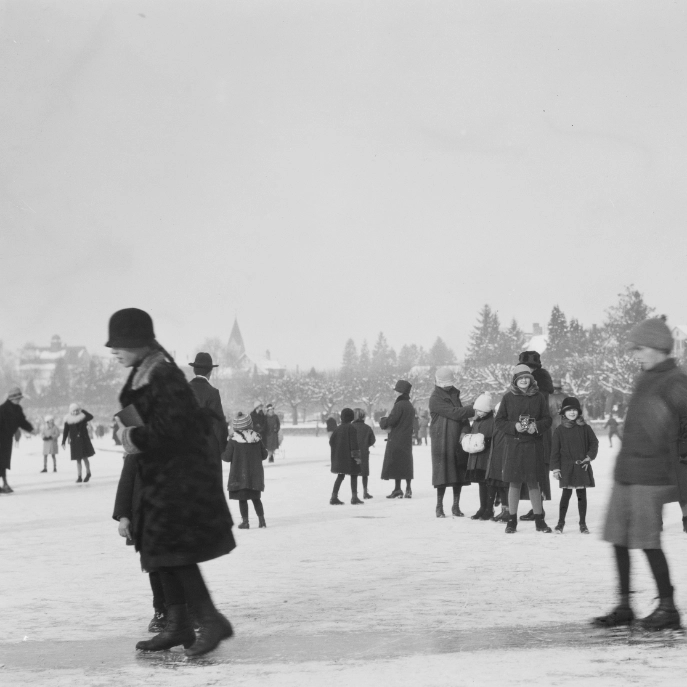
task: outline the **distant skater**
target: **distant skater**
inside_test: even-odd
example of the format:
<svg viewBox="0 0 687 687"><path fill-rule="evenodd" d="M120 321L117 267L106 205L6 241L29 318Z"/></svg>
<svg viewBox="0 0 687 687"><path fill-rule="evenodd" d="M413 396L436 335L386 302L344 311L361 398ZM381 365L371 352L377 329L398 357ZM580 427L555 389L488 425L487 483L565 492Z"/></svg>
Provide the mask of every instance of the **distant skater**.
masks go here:
<svg viewBox="0 0 687 687"><path fill-rule="evenodd" d="M330 505L343 505L338 496L339 490L346 475L350 476L351 490L351 505L363 505L364 501L359 499L357 489L357 479L361 472L361 461L357 431L353 425L354 413L349 407L341 410L341 423L333 432L329 440L331 451L331 472L337 475L330 500Z"/></svg>
<svg viewBox="0 0 687 687"><path fill-rule="evenodd" d="M43 461L44 463L42 473L47 473L48 455L52 456L53 468L53 472L56 472L56 457L59 447L58 439L61 433L59 428L55 425L53 416L49 415L45 417L45 423L42 430L43 448Z"/></svg>
<svg viewBox="0 0 687 687"><path fill-rule="evenodd" d="M13 491L7 481L6 471L11 468L11 459L14 439L17 432L21 429L27 432L33 432L33 426L26 418L20 403L23 396L20 387L13 387L8 392L6 401L0 405L0 475L2 479L3 485L0 489L0 493L12 493Z"/></svg>
<svg viewBox="0 0 687 687"><path fill-rule="evenodd" d="M622 441L622 437L620 433L620 426L618 422L611 412L605 426L603 427L608 429L608 435L609 443L610 447L613 447L613 436L617 436L620 441Z"/></svg>
<svg viewBox="0 0 687 687"><path fill-rule="evenodd" d="M279 447L279 434L281 427L280 419L275 412L272 404L266 405L265 428L263 440L268 453L268 463L274 463L274 455Z"/></svg>
<svg viewBox="0 0 687 687"><path fill-rule="evenodd" d="M398 380L394 389L399 394L388 417L380 417L380 428L389 430L382 470L381 479L386 480L393 479L395 483L394 490L386 498L412 498L411 483L413 476L413 452L412 454L414 408L410 401L410 393L412 386L407 380ZM402 479L406 481L406 487L405 496L401 488Z"/></svg>
<svg viewBox="0 0 687 687"><path fill-rule="evenodd" d="M87 428L88 423L93 419L93 415L82 409L75 403L71 403L68 414L64 417L64 427L62 439L62 446L64 450L68 438L70 444L71 460L76 461L78 474L77 483L88 482L92 477L89 460L95 453ZM82 480L82 460L86 465L86 476Z"/></svg>
<svg viewBox="0 0 687 687"><path fill-rule="evenodd" d="M366 414L365 410L361 408L355 408L353 425L357 432L358 446L360 452L361 464L360 463L363 489L363 499L370 499L374 497L368 492L368 482L370 469L369 464L370 447L375 444L376 440L375 434L372 428L365 422Z"/></svg>
<svg viewBox="0 0 687 687"><path fill-rule="evenodd" d="M563 420L553 433L552 443L551 468L553 475L559 482L562 492L559 510L559 519L555 529L555 533L562 534L564 529L566 516L572 492L576 490L579 516L579 529L582 534L590 534L586 524L587 502L586 489L596 487L591 464L598 452L598 440L593 430L583 419L581 406L577 398L569 397L563 400L560 412Z"/></svg>

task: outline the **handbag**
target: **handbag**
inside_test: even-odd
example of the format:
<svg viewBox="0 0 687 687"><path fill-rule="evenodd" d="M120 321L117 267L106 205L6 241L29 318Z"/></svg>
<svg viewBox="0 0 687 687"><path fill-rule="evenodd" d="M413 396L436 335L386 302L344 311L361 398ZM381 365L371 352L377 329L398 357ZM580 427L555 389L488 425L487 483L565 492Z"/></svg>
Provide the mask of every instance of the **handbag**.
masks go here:
<svg viewBox="0 0 687 687"><path fill-rule="evenodd" d="M466 434L461 441L461 445L464 451L469 454L478 453L485 450L485 436L481 433L477 433L473 434Z"/></svg>

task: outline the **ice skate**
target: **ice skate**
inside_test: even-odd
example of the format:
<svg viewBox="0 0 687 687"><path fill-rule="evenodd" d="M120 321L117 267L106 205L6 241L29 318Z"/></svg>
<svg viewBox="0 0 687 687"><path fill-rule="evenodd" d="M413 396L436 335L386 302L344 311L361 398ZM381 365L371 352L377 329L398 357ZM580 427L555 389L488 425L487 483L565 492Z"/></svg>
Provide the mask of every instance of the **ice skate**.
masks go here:
<svg viewBox="0 0 687 687"><path fill-rule="evenodd" d="M674 604L673 597L660 599L657 608L649 615L639 620L638 625L643 629L648 631L677 630L681 629L680 615Z"/></svg>
<svg viewBox="0 0 687 687"><path fill-rule="evenodd" d="M543 514L539 515L535 515L535 519L536 531L544 533L551 533L552 529L548 526L544 519L544 515Z"/></svg>
<svg viewBox="0 0 687 687"><path fill-rule="evenodd" d="M330 505L344 505L344 503L337 497L339 496L333 494L330 500Z"/></svg>
<svg viewBox="0 0 687 687"><path fill-rule="evenodd" d="M79 475L76 481L76 483L82 483L83 481L82 477L80 476Z"/></svg>
<svg viewBox="0 0 687 687"><path fill-rule="evenodd" d="M222 640L230 638L233 634L233 629L228 619L217 610L209 597L195 609L194 616L199 628L195 642L190 648L186 648L185 653L187 657L196 657L207 653L215 649Z"/></svg>
<svg viewBox="0 0 687 687"><path fill-rule="evenodd" d="M155 610L153 617L150 622L148 627L148 631L152 633L158 633L162 632L165 628L167 623L167 617L165 611Z"/></svg>
<svg viewBox="0 0 687 687"><path fill-rule="evenodd" d="M45 467L39 472L42 473L46 473L48 472L47 467Z"/></svg>
<svg viewBox="0 0 687 687"><path fill-rule="evenodd" d="M635 618L634 612L633 612L628 599L621 599L621 602L610 612L606 615L594 618L590 623L595 627L607 629L631 625Z"/></svg>
<svg viewBox="0 0 687 687"><path fill-rule="evenodd" d="M403 492L401 489L397 489L399 490L394 489L391 494L389 494L386 498L390 499L403 498Z"/></svg>
<svg viewBox="0 0 687 687"><path fill-rule="evenodd" d="M259 516L259 528L266 528L266 523L264 515L263 516Z"/></svg>
<svg viewBox="0 0 687 687"><path fill-rule="evenodd" d="M167 613L168 617L166 625L162 631L150 640L139 641L136 645L136 649L142 651L147 651L151 652L167 650L182 644L185 648L191 647L196 640L196 636L191 625L190 619L187 608L185 604L177 604L168 606Z"/></svg>
<svg viewBox="0 0 687 687"><path fill-rule="evenodd" d="M360 499L357 495L358 494L354 494L351 500L351 504L354 505L364 505L364 501Z"/></svg>
<svg viewBox="0 0 687 687"><path fill-rule="evenodd" d="M86 483L91 479L91 474L89 471L83 481Z"/></svg>
<svg viewBox="0 0 687 687"><path fill-rule="evenodd" d="M249 529L250 527L248 518L244 518L240 524L238 525L238 529Z"/></svg>
<svg viewBox="0 0 687 687"><path fill-rule="evenodd" d="M459 497L454 497L454 501L452 507L452 515L455 517L464 517L464 513L460 510L459 505Z"/></svg>
<svg viewBox="0 0 687 687"><path fill-rule="evenodd" d="M517 515L509 515L507 522L507 527L506 525L505 533L509 534L511 533L515 533L517 529L517 521L518 523Z"/></svg>
<svg viewBox="0 0 687 687"><path fill-rule="evenodd" d="M589 530L586 525L587 524L581 523L579 526L580 533L585 534L590 534Z"/></svg>
<svg viewBox="0 0 687 687"><path fill-rule="evenodd" d="M369 492L365 491L363 497L365 499L372 499L373 497Z"/></svg>

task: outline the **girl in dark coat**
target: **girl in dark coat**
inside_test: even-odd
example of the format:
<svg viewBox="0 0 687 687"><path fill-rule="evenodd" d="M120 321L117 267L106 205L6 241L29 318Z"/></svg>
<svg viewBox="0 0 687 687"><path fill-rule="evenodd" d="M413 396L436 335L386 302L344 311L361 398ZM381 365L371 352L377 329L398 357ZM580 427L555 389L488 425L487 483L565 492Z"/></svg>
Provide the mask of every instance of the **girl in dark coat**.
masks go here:
<svg viewBox="0 0 687 687"><path fill-rule="evenodd" d="M494 515L494 505L495 489L490 491L486 482L486 474L493 445L493 439L495 431L495 425L492 400L490 394L482 394L474 402L475 419L469 434L482 434L484 438L484 449L479 452L469 454L467 466L466 479L473 483L478 483L479 489L480 506L478 510L470 519L477 520L491 520Z"/></svg>
<svg viewBox="0 0 687 687"><path fill-rule="evenodd" d="M19 387L13 387L8 393L6 401L0 405L0 475L4 484L0 489L0 493L13 493L12 489L7 482L6 471L11 468L11 458L14 438L19 429L29 432L33 432L33 426L28 422L20 405L23 395Z"/></svg>
<svg viewBox="0 0 687 687"><path fill-rule="evenodd" d="M354 506L364 504L357 496L357 477L361 471L361 462L357 431L352 425L354 414L350 408L344 408L341 412L341 424L335 429L330 437L329 442L331 449L331 472L337 474L330 502L331 505L343 505L338 496L339 489L346 475L350 475L352 497L351 502Z"/></svg>
<svg viewBox="0 0 687 687"><path fill-rule="evenodd" d="M432 483L437 492L436 518L444 518L443 500L447 485L452 487L454 496L452 514L457 517L464 516L459 507L462 485L469 484L465 474L467 467L468 454L463 450L460 441L462 435L470 432L469 418L475 415L472 406L463 407L460 398L460 391L453 386L454 375L451 369L447 367L436 370L436 386L429 400L432 467Z"/></svg>
<svg viewBox="0 0 687 687"><path fill-rule="evenodd" d="M587 506L586 489L595 486L591 462L597 455L599 442L591 427L584 422L579 401L573 397L564 399L560 413L564 419L554 432L552 440L551 468L563 491L559 508L559 521L554 530L562 535L565 524L565 519L573 489L577 491L580 533L590 534L586 524L586 516Z"/></svg>
<svg viewBox="0 0 687 687"><path fill-rule="evenodd" d="M376 440L374 432L370 426L365 423L366 413L364 409L360 408L355 408L353 425L356 430L361 461L361 472L363 487L363 499L370 499L374 497L368 492L369 462L370 447L375 444Z"/></svg>
<svg viewBox="0 0 687 687"><path fill-rule="evenodd" d="M509 517L508 502L508 497L509 483L503 481L503 461L505 445L505 435L496 428L496 418L501 403L497 403L494 412L494 422L495 428L486 474L486 479L488 491L488 499L491 499L490 503L495 503L495 495L498 495L501 503L501 513L494 516L493 520L499 522L508 522ZM494 493L494 497L489 495Z"/></svg>
<svg viewBox="0 0 687 687"><path fill-rule="evenodd" d="M214 437L210 419L199 407L194 394L183 373L155 340L152 321L148 314L138 309L130 308L115 313L110 320L108 345L122 366L133 368L120 395L120 404L134 419L118 431L131 469L136 470L141 487L135 495L130 526L124 533L133 540L144 571L159 571L167 607L167 622L165 630L148 641L138 642L137 649L160 652L183 643L187 656L198 656L214 649L219 642L233 634L229 621L215 608L197 564L227 554L236 546L231 532L232 522L221 484L218 480L212 442ZM198 636L194 634L189 611L199 627Z"/></svg>
<svg viewBox="0 0 687 687"><path fill-rule="evenodd" d="M530 368L526 365L519 365L514 368L510 391L505 394L496 417L496 428L505 435L505 447L503 473L503 480L510 483L509 492L509 520L505 533L515 533L517 525L517 512L522 484L527 484L534 511L537 531L549 533L552 531L543 519L541 493L539 486L540 476L545 468L544 457L543 434L552 426L546 398L539 392Z"/></svg>
<svg viewBox="0 0 687 687"><path fill-rule="evenodd" d="M387 498L403 498L404 494L401 488L401 480L406 479L406 487L405 498L412 498L411 483L413 476L413 462L412 445L413 425L415 411L409 399L409 395L412 385L403 379L396 382L394 390L400 393L389 416L380 418L380 428L390 430L388 436L381 476L382 480L395 479L395 488Z"/></svg>
<svg viewBox="0 0 687 687"><path fill-rule="evenodd" d="M72 403L69 408L70 412L65 416L62 440L62 448L64 449L68 437L70 444L71 460L77 462L77 483L88 482L91 477L89 458L95 454L87 428L88 423L93 419L93 415L82 409L77 403ZM82 459L85 464L87 472L85 478L82 479Z"/></svg>
<svg viewBox="0 0 687 687"><path fill-rule="evenodd" d="M268 451L261 440L261 436L252 429L252 417L239 412L233 422L234 432L222 457L225 462L230 462L231 466L228 481L229 499L238 500L242 521L237 528L242 529L249 529L248 508L248 500L251 500L259 519L259 528L266 528L261 495L264 490L264 476L263 461L268 457Z"/></svg>
<svg viewBox="0 0 687 687"><path fill-rule="evenodd" d="M275 414L272 404L268 404L265 419L265 424L263 438L264 443L268 453L268 462L274 463L274 454L279 447L279 441L280 421L279 417Z"/></svg>

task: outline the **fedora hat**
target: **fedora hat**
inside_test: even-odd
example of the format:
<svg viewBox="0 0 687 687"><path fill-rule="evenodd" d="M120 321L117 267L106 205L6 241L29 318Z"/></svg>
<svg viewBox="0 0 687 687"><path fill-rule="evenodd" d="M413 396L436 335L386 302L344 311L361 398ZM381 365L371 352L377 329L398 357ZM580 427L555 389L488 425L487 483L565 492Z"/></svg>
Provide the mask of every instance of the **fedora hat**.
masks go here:
<svg viewBox="0 0 687 687"><path fill-rule="evenodd" d="M200 352L196 354L194 362L188 364L195 368L212 368L220 366L213 363L212 358L210 354L206 352Z"/></svg>

